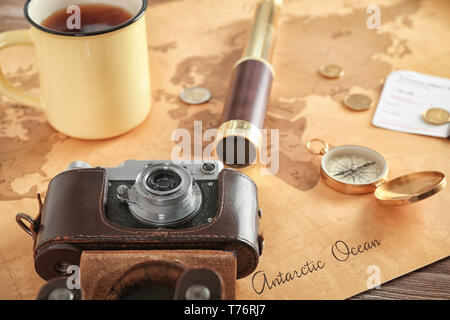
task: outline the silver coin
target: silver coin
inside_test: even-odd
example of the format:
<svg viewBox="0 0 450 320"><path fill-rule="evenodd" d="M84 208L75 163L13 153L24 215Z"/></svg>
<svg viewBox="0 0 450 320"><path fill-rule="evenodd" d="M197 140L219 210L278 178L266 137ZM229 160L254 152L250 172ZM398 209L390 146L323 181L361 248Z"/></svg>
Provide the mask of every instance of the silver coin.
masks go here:
<svg viewBox="0 0 450 320"><path fill-rule="evenodd" d="M195 105L204 103L210 100L211 96L211 95L210 91L205 88L199 87L191 87L185 89L181 92L180 97L182 101L188 104Z"/></svg>

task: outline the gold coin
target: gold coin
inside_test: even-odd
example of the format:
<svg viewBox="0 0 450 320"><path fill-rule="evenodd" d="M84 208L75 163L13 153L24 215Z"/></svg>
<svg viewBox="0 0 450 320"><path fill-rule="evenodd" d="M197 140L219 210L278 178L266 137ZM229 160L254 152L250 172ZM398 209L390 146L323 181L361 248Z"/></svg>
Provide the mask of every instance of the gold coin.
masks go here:
<svg viewBox="0 0 450 320"><path fill-rule="evenodd" d="M436 125L442 125L448 123L450 120L450 115L448 111L444 109L440 108L432 108L425 111L422 116L425 121L431 124Z"/></svg>
<svg viewBox="0 0 450 320"><path fill-rule="evenodd" d="M327 78L334 79L342 77L344 75L344 71L342 67L338 65L332 64L328 64L330 65L325 65L321 67L320 67L319 71L321 75Z"/></svg>
<svg viewBox="0 0 450 320"><path fill-rule="evenodd" d="M344 104L349 108L355 111L362 111L370 108L372 104L372 99L368 96L364 94L360 94L356 93L357 94L351 94L347 95L344 99Z"/></svg>

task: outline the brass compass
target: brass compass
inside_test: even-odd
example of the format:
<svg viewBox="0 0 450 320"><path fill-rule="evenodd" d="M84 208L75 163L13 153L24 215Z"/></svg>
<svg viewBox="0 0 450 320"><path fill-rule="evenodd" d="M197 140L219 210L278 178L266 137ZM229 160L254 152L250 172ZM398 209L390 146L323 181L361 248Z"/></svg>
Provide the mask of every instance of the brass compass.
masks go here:
<svg viewBox="0 0 450 320"><path fill-rule="evenodd" d="M321 160L321 174L326 184L336 190L348 194L366 194L374 192L375 197L382 205L389 206L394 206L407 204L416 202L426 198L438 192L444 188L446 184L446 179L443 173L435 171L429 171L413 173L390 180L387 179L388 169L387 163L383 156L376 151L363 146L353 145L347 145L339 146L330 150L328 144L324 141L320 139L313 139L308 141L306 147L313 154L323 156ZM321 146L319 148L312 146L317 144Z"/></svg>

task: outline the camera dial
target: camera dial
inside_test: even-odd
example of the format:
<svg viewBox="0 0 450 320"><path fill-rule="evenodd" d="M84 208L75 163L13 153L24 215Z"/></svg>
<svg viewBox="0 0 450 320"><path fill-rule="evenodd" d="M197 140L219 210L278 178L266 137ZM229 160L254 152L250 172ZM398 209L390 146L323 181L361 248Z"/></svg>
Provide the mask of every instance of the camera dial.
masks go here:
<svg viewBox="0 0 450 320"><path fill-rule="evenodd" d="M138 175L134 185L130 188L122 185L117 188L117 195L120 200L128 203L129 208L131 212L139 221L153 226L162 227L169 227L184 222L193 217L200 207L201 203L201 192L199 187L189 172L184 168L176 164L167 162L147 165Z"/></svg>

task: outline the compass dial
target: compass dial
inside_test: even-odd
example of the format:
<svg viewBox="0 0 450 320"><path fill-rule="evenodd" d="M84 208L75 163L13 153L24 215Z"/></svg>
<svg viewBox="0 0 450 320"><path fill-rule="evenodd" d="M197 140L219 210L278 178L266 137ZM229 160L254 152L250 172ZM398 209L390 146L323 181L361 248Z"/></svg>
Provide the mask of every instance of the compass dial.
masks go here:
<svg viewBox="0 0 450 320"><path fill-rule="evenodd" d="M339 191L350 194L363 194L373 192L379 183L385 179L387 174L387 165L385 159L377 152L371 149L362 146L352 145L344 145L332 149L325 153L321 160L322 174L325 178L325 182L333 188Z"/></svg>
<svg viewBox="0 0 450 320"><path fill-rule="evenodd" d="M378 180L381 171L376 162L366 157L353 155L342 155L331 160L326 164L328 173L331 174L331 177L341 182L353 184L368 184Z"/></svg>

